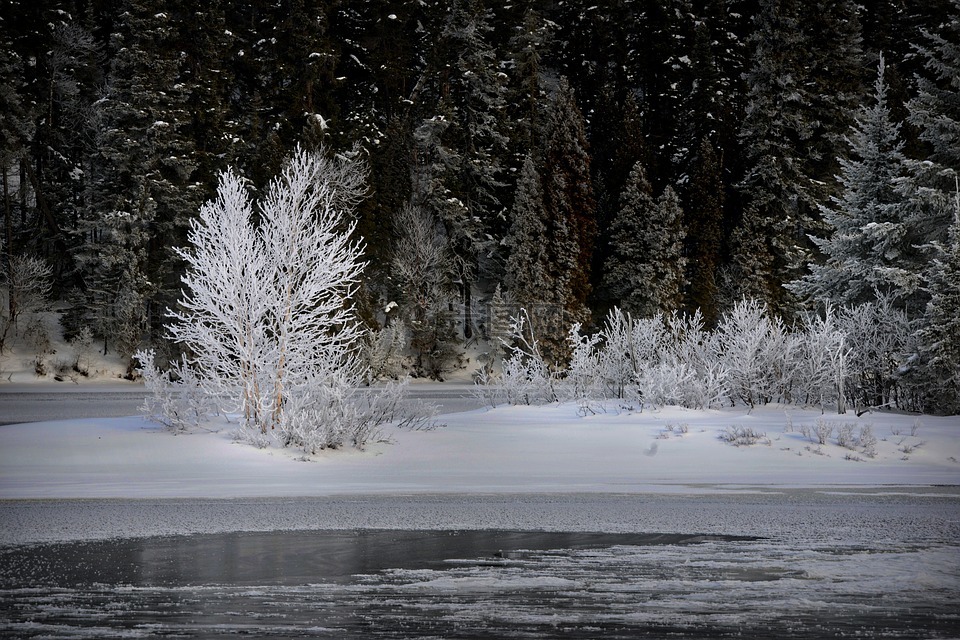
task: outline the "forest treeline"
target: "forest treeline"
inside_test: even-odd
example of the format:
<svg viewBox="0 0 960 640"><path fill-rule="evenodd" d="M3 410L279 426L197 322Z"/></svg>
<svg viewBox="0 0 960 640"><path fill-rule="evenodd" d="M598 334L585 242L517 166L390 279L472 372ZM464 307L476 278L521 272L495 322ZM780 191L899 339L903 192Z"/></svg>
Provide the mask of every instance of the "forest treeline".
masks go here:
<svg viewBox="0 0 960 640"><path fill-rule="evenodd" d="M0 134L8 320L16 318L16 271L29 255L51 269L54 298L69 303L63 321L68 337L87 329L104 348L129 356L143 344L163 344L167 310L178 305L187 233L202 204L215 196L219 173L233 167L254 194L263 192L297 145L365 159L369 166L368 196L354 212L367 263L355 303L371 328L394 327L384 339L407 351L416 374L442 376L472 340L492 337L504 309L541 310L544 348L560 358L570 322L596 327L615 306L638 317L699 310L708 327L742 298L760 301L785 319L809 309L883 301L915 322L915 339L903 362L927 362L926 376L960 381L960 297L956 178L960 165L960 2L956 0L552 0L266 0L190 2L186 0L0 1Z"/></svg>

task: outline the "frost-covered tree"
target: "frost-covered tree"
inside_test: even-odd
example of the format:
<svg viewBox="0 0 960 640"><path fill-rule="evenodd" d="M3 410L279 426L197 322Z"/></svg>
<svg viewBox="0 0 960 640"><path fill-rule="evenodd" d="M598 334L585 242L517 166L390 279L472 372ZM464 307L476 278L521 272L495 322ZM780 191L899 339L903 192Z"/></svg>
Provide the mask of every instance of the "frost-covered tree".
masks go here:
<svg viewBox="0 0 960 640"><path fill-rule="evenodd" d="M452 361L458 354L456 347L456 331L451 306L456 299L455 279L458 272L457 261L442 223L425 207L408 204L395 214L393 224L398 234L393 247L391 263L393 275L399 290L403 317L410 334L410 347L413 351L415 374L438 378L451 367Z"/></svg>
<svg viewBox="0 0 960 640"><path fill-rule="evenodd" d="M892 122L887 100L887 87L884 80L884 61L881 57L872 104L861 107L847 139L851 157L840 159L842 192L831 200L831 205L821 207L824 220L832 229L831 236L813 239L825 258L824 264L811 266L809 274L788 286L799 296L843 306L857 305L876 299L878 295L888 296L906 306L915 300L921 287L922 261L916 247L923 242L908 220L908 212L897 186L906 169L899 124Z"/></svg>
<svg viewBox="0 0 960 640"><path fill-rule="evenodd" d="M960 0L950 0L951 9L936 32L926 30L922 32L923 40L916 48L923 63L925 72L917 77L917 95L908 102L908 122L918 129L920 139L930 151L924 158L910 162L910 177L902 183L903 194L914 203L913 222L926 240L947 241L946 233L953 215L953 198L956 177L960 172Z"/></svg>
<svg viewBox="0 0 960 640"><path fill-rule="evenodd" d="M3 289L0 293L5 294L6 300L0 309L0 353L3 352L11 332L16 333L20 331L19 320L46 308L52 285L52 268L44 261L33 256L15 255L9 259L9 264L0 270L0 285Z"/></svg>
<svg viewBox="0 0 960 640"><path fill-rule="evenodd" d="M244 180L230 171L222 174L217 198L203 206L198 220L190 224L189 247L179 252L188 267L183 279L184 295L168 326L171 338L186 348L203 384L213 393L233 399L244 415L246 426L264 433L275 427L288 431L296 409L307 410L320 393L356 382L361 372L358 355L360 329L349 302L362 269L360 246L351 238L354 225L346 217L365 193L365 163L297 150L257 203L253 201Z"/></svg>
<svg viewBox="0 0 960 640"><path fill-rule="evenodd" d="M549 271L543 194L539 174L532 157L527 156L522 169L511 213L511 225L505 241L509 252L506 263L505 276L505 285L512 299L524 307L536 302L562 302L562 298L558 297L547 275Z"/></svg>
<svg viewBox="0 0 960 640"><path fill-rule="evenodd" d="M928 408L939 412L953 414L960 413L960 186L955 195L955 216L949 232L949 244L940 248L940 255L934 261L929 283L931 295L923 322L923 327L918 333L921 361L921 371L924 385L928 388L926 404Z"/></svg>
<svg viewBox="0 0 960 640"><path fill-rule="evenodd" d="M607 262L606 285L625 311L638 317L650 317L656 314L677 310L681 304L686 259L683 255L683 243L685 235L682 212L675 192L669 185L655 202L652 197L652 190L641 164L636 163L621 197L621 209L611 228L611 254Z"/></svg>

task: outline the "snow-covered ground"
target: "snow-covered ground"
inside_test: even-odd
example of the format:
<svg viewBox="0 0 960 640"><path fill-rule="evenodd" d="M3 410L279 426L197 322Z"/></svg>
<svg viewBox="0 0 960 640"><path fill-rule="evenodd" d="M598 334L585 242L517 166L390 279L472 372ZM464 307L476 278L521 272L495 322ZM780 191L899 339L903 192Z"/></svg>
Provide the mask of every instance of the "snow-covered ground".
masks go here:
<svg viewBox="0 0 960 640"><path fill-rule="evenodd" d="M225 422L177 435L140 417L76 420L3 426L0 430L0 498L225 498L313 496L383 493L703 492L704 488L916 486L960 485L960 422L956 417L910 416L887 413L833 415L790 407L704 411L671 408L628 413L614 408L582 418L574 404L539 407L508 407L444 415L445 426L430 431L384 430L387 441L374 444L365 451L341 450L308 457L293 449L259 449L234 441L235 424ZM853 425L854 436L868 426L876 440L872 457L861 448L847 449L836 444L841 424ZM737 429L748 429L763 436L754 445L734 446L722 438ZM816 444L813 432L818 422L834 429L826 444Z"/></svg>

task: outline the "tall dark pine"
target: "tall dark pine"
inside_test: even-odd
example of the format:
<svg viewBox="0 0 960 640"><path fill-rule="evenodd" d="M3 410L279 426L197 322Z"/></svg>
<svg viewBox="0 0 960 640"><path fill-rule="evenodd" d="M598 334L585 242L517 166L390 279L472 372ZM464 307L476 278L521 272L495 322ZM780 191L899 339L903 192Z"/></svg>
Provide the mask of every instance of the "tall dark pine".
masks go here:
<svg viewBox="0 0 960 640"><path fill-rule="evenodd" d="M923 243L909 220L903 197L898 192L898 184L905 173L905 161L899 125L892 121L886 98L887 90L884 80L884 63L881 57L873 101L859 110L855 123L848 136L851 157L841 159L841 193L822 207L823 216L831 231L829 235L814 240L825 259L823 264L811 265L810 273L789 286L801 297L835 304L852 305L875 301L878 293L896 301L900 307L919 309L918 295L922 300L921 281L925 260L918 254L917 247Z"/></svg>
<svg viewBox="0 0 960 640"><path fill-rule="evenodd" d="M738 294L760 295L777 311L787 311L795 301L782 284L797 278L812 255L808 235L823 230L818 203L835 190L836 161L845 151L841 138L850 123L851 109L862 93L860 35L855 9L849 0L805 2L794 0L763 0L754 22L751 65L745 77L750 90L741 134L746 174L738 187L745 202L743 223L733 238L734 283L740 283ZM750 272L766 281L763 285L747 282L743 275ZM762 244L764 257L747 255L759 251ZM746 237L759 231L764 237Z"/></svg>
<svg viewBox="0 0 960 640"><path fill-rule="evenodd" d="M688 299L688 310L692 312L699 309L706 324L711 325L718 321L719 315L717 278L722 256L724 186L722 182L720 162L709 139L705 137L701 141L693 164L691 177L686 194L687 205L685 209L687 232L686 241L688 261L687 276L689 282Z"/></svg>
<svg viewBox="0 0 960 640"><path fill-rule="evenodd" d="M810 0L800 4L801 20L807 44L801 58L808 104L806 117L809 122L808 136L801 149L808 159L807 164L811 195L818 203L839 192L840 186L836 178L840 171L839 159L844 157L848 147L843 139L853 122L853 115L868 94L869 75L866 71L862 47L862 32L859 17L859 5L852 0ZM814 208L807 216L806 228L811 231L821 228L818 208Z"/></svg>
<svg viewBox="0 0 960 640"><path fill-rule="evenodd" d="M656 206L651 187L642 164L637 161L632 169L620 196L620 207L610 227L610 254L607 258L604 271L604 288L608 291L613 303L631 314L651 315L647 295L653 275L648 263L654 256L648 255L648 248L644 239Z"/></svg>
<svg viewBox="0 0 960 640"><path fill-rule="evenodd" d="M546 303L563 303L565 297L547 277L551 269L548 263L548 247L551 243L547 233L542 187L536 163L529 155L523 165L511 213L511 225L505 242L509 251L505 271L505 285L510 298L528 311L532 320L536 315L531 305Z"/></svg>
<svg viewBox="0 0 960 640"><path fill-rule="evenodd" d="M413 185L414 198L436 214L443 223L458 259L459 281L464 308L463 334L468 338L472 335L472 289L478 278L486 276L496 280L502 275L502 259L498 254L500 243L506 232L506 208L503 203L503 170L508 140L503 129L506 87L496 54L489 41L491 13L475 0L458 0L450 7L426 75L429 86L422 96L421 110L425 115L415 132L417 164L414 168Z"/></svg>
<svg viewBox="0 0 960 640"><path fill-rule="evenodd" d="M586 318L588 296L590 292L590 271L596 236L595 204L590 169L590 159L583 117L577 105L572 87L562 78L552 100L544 159L543 174L544 201L548 223L548 232L558 239L556 245L548 248L555 255L551 261L554 265L570 265L554 275L559 281L569 282L569 295L565 303L566 312L576 321Z"/></svg>
<svg viewBox="0 0 960 640"><path fill-rule="evenodd" d="M123 354L130 355L152 324L160 325L165 307L172 303L178 289L172 248L181 243L188 220L194 215L204 194L194 178L194 144L184 133L190 121L179 53L171 44L176 40L177 15L170 3L158 3L151 0L127 0L111 44L113 59L103 97L97 102L95 154L92 159L86 210L76 229L81 243L77 255L88 298L87 309L96 332Z"/></svg>
<svg viewBox="0 0 960 640"><path fill-rule="evenodd" d="M924 71L917 79L917 94L908 104L909 115L908 120L919 132L920 139L927 147L928 153L922 160L911 163L911 179L904 184L905 194L915 201L914 221L928 238L945 241L945 233L952 215L953 196L956 189L955 177L960 173L960 0L952 0L950 12L936 30L925 30L917 50L924 63Z"/></svg>

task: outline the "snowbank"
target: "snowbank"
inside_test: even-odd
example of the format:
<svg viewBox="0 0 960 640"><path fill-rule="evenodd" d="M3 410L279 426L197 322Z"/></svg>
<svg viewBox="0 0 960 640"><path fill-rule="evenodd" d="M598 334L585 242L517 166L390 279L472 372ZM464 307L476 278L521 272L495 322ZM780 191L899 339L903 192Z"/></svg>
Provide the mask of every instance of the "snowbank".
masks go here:
<svg viewBox="0 0 960 640"><path fill-rule="evenodd" d="M753 410L698 411L674 408L634 413L612 410L581 417L575 404L543 407L505 407L443 416L447 426L431 431L385 431L391 442L374 444L365 451L328 451L304 460L296 450L258 449L233 441L234 424L214 423L211 429L177 435L137 417L35 423L0 427L0 498L228 498L430 493L665 493L747 489L758 487L831 487L960 485L960 421L955 417L908 416L888 413L833 415L787 407L769 407ZM867 425L876 439L872 458L862 447L845 448L836 444L840 424L851 424L856 435ZM753 445L736 447L722 439L736 428L764 435ZM818 420L833 430L825 445L816 444L813 432Z"/></svg>

